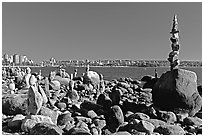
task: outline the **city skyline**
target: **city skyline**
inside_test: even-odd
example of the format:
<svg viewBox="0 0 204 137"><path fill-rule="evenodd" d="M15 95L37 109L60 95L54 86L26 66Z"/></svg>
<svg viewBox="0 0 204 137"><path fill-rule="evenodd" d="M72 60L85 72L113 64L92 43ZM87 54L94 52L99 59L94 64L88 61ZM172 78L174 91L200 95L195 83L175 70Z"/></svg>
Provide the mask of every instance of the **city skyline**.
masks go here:
<svg viewBox="0 0 204 137"><path fill-rule="evenodd" d="M180 40L181 48L179 56L180 60L202 60L202 2L187 3L185 2L180 3L176 2L142 3L135 2L131 3L120 3L116 2L112 3L69 3L4 3L2 5L2 54L25 54L32 58L34 62L39 62L43 60L49 60L52 56L57 60L80 60L87 59L91 60L120 59L127 59L136 60L141 59L166 60L171 49L170 42L170 32L172 25L173 15L177 13L180 33Z"/></svg>

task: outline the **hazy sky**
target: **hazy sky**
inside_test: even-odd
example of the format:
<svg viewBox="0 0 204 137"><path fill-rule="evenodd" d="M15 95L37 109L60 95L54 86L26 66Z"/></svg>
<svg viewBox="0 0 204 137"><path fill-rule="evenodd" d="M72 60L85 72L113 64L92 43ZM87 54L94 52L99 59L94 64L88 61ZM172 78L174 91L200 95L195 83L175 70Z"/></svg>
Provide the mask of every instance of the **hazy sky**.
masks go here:
<svg viewBox="0 0 204 137"><path fill-rule="evenodd" d="M172 25L172 19L174 14L178 15L180 35L180 60L202 60L202 3L183 3L176 3L178 2L171 3L163 2L165 3L152 2L154 3L147 2L143 3L139 2L127 3L124 2L104 3L97 2L93 3L70 3L72 2L58 3L54 2L50 3L20 3L22 2L12 3L11 2L2 4L2 54L7 53L11 55L16 53L25 55L37 62L44 60L49 60L52 56L58 60L87 59L91 60L106 59L131 59L135 60L142 59L147 59L166 60L171 49L169 38Z"/></svg>

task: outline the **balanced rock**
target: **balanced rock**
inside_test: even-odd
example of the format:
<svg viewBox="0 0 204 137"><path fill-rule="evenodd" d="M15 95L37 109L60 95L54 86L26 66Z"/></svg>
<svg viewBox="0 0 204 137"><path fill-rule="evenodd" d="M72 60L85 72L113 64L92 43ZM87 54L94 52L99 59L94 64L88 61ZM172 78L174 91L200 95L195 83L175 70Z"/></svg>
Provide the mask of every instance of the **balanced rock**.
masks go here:
<svg viewBox="0 0 204 137"><path fill-rule="evenodd" d="M28 93L28 110L30 114L34 114L35 115L39 112L41 108L43 103L43 99L41 95L38 91L38 88L35 86L30 86Z"/></svg>
<svg viewBox="0 0 204 137"><path fill-rule="evenodd" d="M32 129L29 134L32 135L62 135L63 131L64 130L61 130L58 126L48 123L37 123Z"/></svg>
<svg viewBox="0 0 204 137"><path fill-rule="evenodd" d="M197 90L197 77L195 72L190 71L182 69L175 69L162 74L162 75L156 83L152 91L153 102L155 106L156 106L163 110L172 111L176 113L189 113L189 116L192 116L196 114L201 108L202 104L202 100Z"/></svg>
<svg viewBox="0 0 204 137"><path fill-rule="evenodd" d="M28 106L27 102L28 100L28 95L26 94L7 94L2 97L2 113L6 115L12 115L21 114L25 115L28 114L28 110L27 112Z"/></svg>

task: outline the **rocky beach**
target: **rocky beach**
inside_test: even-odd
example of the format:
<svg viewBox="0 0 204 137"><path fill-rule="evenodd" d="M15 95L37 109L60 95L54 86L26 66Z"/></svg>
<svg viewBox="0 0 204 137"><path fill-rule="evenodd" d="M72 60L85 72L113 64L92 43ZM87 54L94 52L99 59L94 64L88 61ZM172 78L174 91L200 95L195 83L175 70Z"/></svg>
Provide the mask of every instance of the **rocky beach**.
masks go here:
<svg viewBox="0 0 204 137"><path fill-rule="evenodd" d="M176 69L163 73L161 77L148 75L144 76L139 80L134 80L129 77L123 77L119 79L114 79L110 81L103 79L103 75L93 71L91 71L88 66L83 76L79 76L76 70L73 74L69 74L61 68L55 71L49 73L49 77L44 77L40 73L32 73L31 69L27 68L25 73L17 67L13 74L4 73L2 83L2 135L21 135L202 135L202 86L197 86L196 82L197 78L196 73L182 69Z"/></svg>

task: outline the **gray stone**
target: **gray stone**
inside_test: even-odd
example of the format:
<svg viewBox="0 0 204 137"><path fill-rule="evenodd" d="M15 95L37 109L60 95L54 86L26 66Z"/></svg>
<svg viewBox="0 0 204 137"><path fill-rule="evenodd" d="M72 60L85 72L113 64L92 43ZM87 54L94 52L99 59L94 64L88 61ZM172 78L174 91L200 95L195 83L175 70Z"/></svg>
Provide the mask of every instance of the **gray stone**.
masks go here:
<svg viewBox="0 0 204 137"><path fill-rule="evenodd" d="M22 131L26 132L30 132L31 129L38 123L47 123L54 124L51 119L51 118L47 116L37 115L32 115L28 116L24 119L23 120L21 126Z"/></svg>
<svg viewBox="0 0 204 137"><path fill-rule="evenodd" d="M168 123L173 123L177 121L177 117L176 116L173 112L167 111L160 111L158 112L159 114L158 115L160 119Z"/></svg>
<svg viewBox="0 0 204 137"><path fill-rule="evenodd" d="M185 132L182 127L181 127L177 125L170 125L166 124L168 125L162 125L158 127L154 130L154 132L158 132L159 134L168 135L184 135L185 133Z"/></svg>
<svg viewBox="0 0 204 137"><path fill-rule="evenodd" d="M82 121L86 123L92 123L92 119L90 118L89 118L82 116L77 116L75 117L76 121Z"/></svg>
<svg viewBox="0 0 204 137"><path fill-rule="evenodd" d="M197 77L195 72L190 71L182 69L175 69L162 74L162 75L156 83L152 91L154 105L158 107L163 110L170 111L171 111L177 114L178 113L189 113L189 116L194 116L201 108L202 104L202 100L197 90Z"/></svg>
<svg viewBox="0 0 204 137"><path fill-rule="evenodd" d="M28 95L26 94L7 94L3 96L2 97L2 113L6 115L12 115L21 114L25 115L28 114L27 108L28 109L27 101Z"/></svg>
<svg viewBox="0 0 204 137"><path fill-rule="evenodd" d="M179 122L183 122L183 121L187 116L188 118L188 113L183 113L185 114L176 114L177 120Z"/></svg>
<svg viewBox="0 0 204 137"><path fill-rule="evenodd" d="M40 93L38 92L38 88L35 86L30 86L28 93L28 110L29 114L33 114L34 115L38 114L38 112L39 112L41 108L43 103L43 99Z"/></svg>
<svg viewBox="0 0 204 137"><path fill-rule="evenodd" d="M63 114L59 115L57 121L57 125L61 125L59 126L66 125L68 122L73 123L74 122L74 118L71 117L71 114L67 113L68 114Z"/></svg>
<svg viewBox="0 0 204 137"><path fill-rule="evenodd" d="M163 125L166 125L167 123L161 120L157 119L147 119L145 120L153 124L155 127L156 128Z"/></svg>
<svg viewBox="0 0 204 137"><path fill-rule="evenodd" d="M101 129L106 126L106 120L94 119L93 122L98 129Z"/></svg>
<svg viewBox="0 0 204 137"><path fill-rule="evenodd" d="M133 128L140 132L144 132L148 134L154 133L153 132L155 128L155 126L151 123L147 121L141 120L143 121L141 121L137 124L133 126Z"/></svg>
<svg viewBox="0 0 204 137"><path fill-rule="evenodd" d="M17 115L13 117L9 122L8 120L8 127L13 130L17 130L21 129L22 120L25 119L26 116L25 116L21 114L17 114Z"/></svg>
<svg viewBox="0 0 204 137"><path fill-rule="evenodd" d="M57 124L57 120L59 115L57 111L52 110L46 107L42 106L42 107L39 113L41 115L50 117L53 123L56 124Z"/></svg>
<svg viewBox="0 0 204 137"><path fill-rule="evenodd" d="M121 96L121 94L122 94L120 89L116 88L113 88L111 93L110 96L111 101L112 99L112 104L115 105L119 105L120 100Z"/></svg>
<svg viewBox="0 0 204 137"><path fill-rule="evenodd" d="M94 127L90 129L90 133L93 135L99 135L99 132L97 128Z"/></svg>
<svg viewBox="0 0 204 137"><path fill-rule="evenodd" d="M129 132L125 131L119 131L113 134L114 135L131 135Z"/></svg>
<svg viewBox="0 0 204 137"><path fill-rule="evenodd" d="M184 125L199 126L203 125L202 124L202 119L201 119L197 117L186 117L183 122Z"/></svg>
<svg viewBox="0 0 204 137"><path fill-rule="evenodd" d="M64 130L61 130L58 126L48 123L37 123L32 129L29 134L32 135L62 135L63 131Z"/></svg>
<svg viewBox="0 0 204 137"><path fill-rule="evenodd" d="M134 114L129 116L128 119L133 119L144 120L149 119L151 118L147 115L143 113L138 112L134 113Z"/></svg>
<svg viewBox="0 0 204 137"><path fill-rule="evenodd" d="M123 113L120 107L116 105L115 105L111 107L111 110L107 116L106 122L107 120L107 125L111 131L112 132L116 131L119 126L124 123L124 118Z"/></svg>
<svg viewBox="0 0 204 137"><path fill-rule="evenodd" d="M41 86L39 84L38 89L38 90L41 95L43 99L43 104L46 104L48 101L48 99L45 93L45 92Z"/></svg>
<svg viewBox="0 0 204 137"><path fill-rule="evenodd" d="M85 84L89 84L90 83L96 85L98 85L100 82L100 78L98 73L93 71L89 71L85 73L83 77L83 83Z"/></svg>
<svg viewBox="0 0 204 137"><path fill-rule="evenodd" d="M63 134L68 135L90 135L92 134L84 129L80 128L75 128L75 127L71 129L67 132Z"/></svg>
<svg viewBox="0 0 204 137"><path fill-rule="evenodd" d="M87 114L87 116L93 119L93 118L97 117L97 115L93 110L89 110Z"/></svg>

